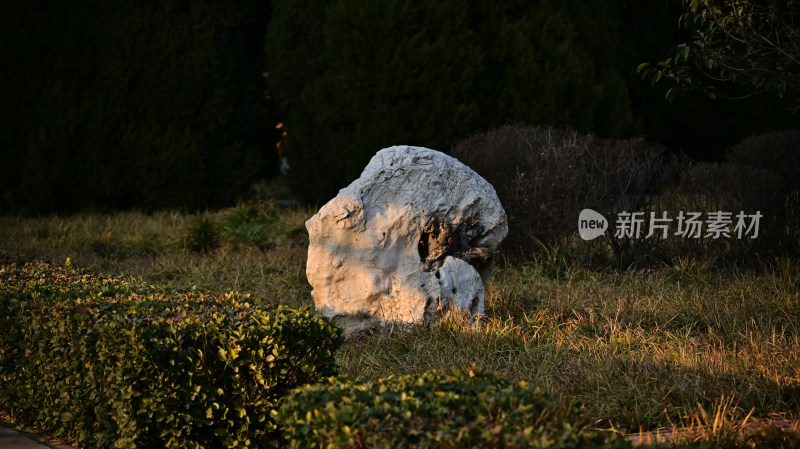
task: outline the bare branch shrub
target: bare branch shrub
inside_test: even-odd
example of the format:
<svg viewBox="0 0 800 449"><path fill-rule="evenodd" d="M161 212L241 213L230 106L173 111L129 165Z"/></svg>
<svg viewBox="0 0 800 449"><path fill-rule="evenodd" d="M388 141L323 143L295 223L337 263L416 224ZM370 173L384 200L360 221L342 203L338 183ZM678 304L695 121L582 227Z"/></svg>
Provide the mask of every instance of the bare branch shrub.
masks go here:
<svg viewBox="0 0 800 449"><path fill-rule="evenodd" d="M731 234L729 238L714 238L708 235L704 226L700 238L683 238L679 237L671 239L666 250L672 257L694 258L719 263L744 260L758 254L766 254L768 248L776 244L771 238L776 224L774 212L780 203L779 186L771 172L765 169L727 162L723 163L714 163L702 162L694 165L682 173L679 181L664 198L661 207L672 211L699 212L703 214L704 220L709 212L730 212L732 221L730 226ZM733 231L737 220L736 215L740 212L751 214L758 212L765 216L760 219L758 238L753 239L748 236L740 239Z"/></svg>
<svg viewBox="0 0 800 449"><path fill-rule="evenodd" d="M617 211L649 211L666 186L676 178L682 161L670 155L664 147L649 144L641 139L614 141L598 139L590 135L544 127L507 125L467 139L452 149L451 154L472 168L494 186L509 218L509 236L504 244L505 253L514 256L526 256L548 248L561 247L569 257L593 260L608 258L613 254L620 264L626 265L653 251L655 240L646 241L642 239L629 241L613 239L614 224L610 222L606 237L589 242L576 241L578 217L582 209L591 208L613 221Z"/></svg>
<svg viewBox="0 0 800 449"><path fill-rule="evenodd" d="M768 132L747 138L730 150L726 156L726 160L733 163L764 169L770 172L771 182L775 183L775 190L764 192L767 196L758 199L759 204L773 208L768 210L766 237L759 242L764 249L769 249L769 253L795 256L800 255L800 129Z"/></svg>
<svg viewBox="0 0 800 449"><path fill-rule="evenodd" d="M723 163L699 163L681 175L680 181L670 193L670 203L675 207L705 212L720 211L754 213L758 210L761 214L758 238L718 240L704 238L676 243L671 250L675 255L698 257L720 261L753 262L760 258L779 256L797 256L800 252L800 130L770 132L747 138L729 150Z"/></svg>

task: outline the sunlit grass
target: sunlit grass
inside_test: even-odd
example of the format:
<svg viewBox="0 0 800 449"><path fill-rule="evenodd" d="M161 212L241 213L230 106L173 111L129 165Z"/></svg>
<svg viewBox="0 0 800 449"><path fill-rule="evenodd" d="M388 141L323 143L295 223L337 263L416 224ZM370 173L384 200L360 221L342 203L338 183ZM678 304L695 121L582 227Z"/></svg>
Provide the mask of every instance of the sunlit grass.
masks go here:
<svg viewBox="0 0 800 449"><path fill-rule="evenodd" d="M690 259L654 270L626 271L595 271L577 267L551 267L546 260L526 263L501 262L487 285L486 316L479 324L453 317L435 328L382 328L351 338L337 354L341 372L369 381L385 375L420 373L429 369L478 368L516 380L524 379L559 397L581 401L589 414L604 423L632 431L672 425L700 409L713 410L726 397L726 412L766 419L776 413L796 417L800 412L800 263L779 259L755 271L720 270ZM131 274L155 282L219 293L234 290L250 293L261 302L296 306L313 305L305 275L306 240L301 230L312 209L281 210L279 219L262 227L268 238L256 246L221 232L217 244L194 250L185 242L200 219L222 224L231 210L199 214L159 213L153 215L126 213L111 215L86 214L69 217L31 218L0 217L0 249L9 257L42 257L112 273Z"/></svg>
<svg viewBox="0 0 800 449"><path fill-rule="evenodd" d="M27 257L44 258L63 262L69 257L73 264L111 273L121 273L142 277L150 281L183 287L192 286L212 294L224 293L233 290L247 292L267 303L284 304L292 306L311 305L310 288L305 279L305 249L303 241L292 237L311 214L306 210L281 211L280 220L269 225L269 231L273 238L272 246L263 249L232 240L223 240L219 246L206 252L191 251L184 242L195 224L199 219L224 220L225 211L192 215L166 212L151 215L129 212L112 215L85 214L68 217L28 218L0 217L0 250L22 254Z"/></svg>

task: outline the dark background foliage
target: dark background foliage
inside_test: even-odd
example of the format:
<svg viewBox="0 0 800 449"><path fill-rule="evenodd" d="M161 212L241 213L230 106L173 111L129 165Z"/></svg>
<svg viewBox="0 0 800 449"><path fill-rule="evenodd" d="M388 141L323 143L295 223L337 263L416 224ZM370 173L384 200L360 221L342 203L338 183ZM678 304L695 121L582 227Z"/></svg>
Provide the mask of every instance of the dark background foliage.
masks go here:
<svg viewBox="0 0 800 449"><path fill-rule="evenodd" d="M751 264L777 256L797 256L800 242L800 166L800 130L773 131L747 138L726 152L722 162L692 161L684 155L671 153L665 146L651 144L640 138L610 140L550 127L534 127L515 124L501 127L467 138L452 149L451 154L469 166L493 185L508 216L509 234L503 243L504 255L514 259L536 257L552 258L556 250L561 263L583 262L593 266L649 266L682 258L693 258L721 264ZM699 238L684 238L676 236L647 238L651 211L660 217L665 211L672 219L680 211L710 212L719 211L732 213L731 230L737 221L734 215L760 213L758 238L738 238L734 231L730 239L707 237L705 228ZM596 210L609 219L609 229L604 237L588 242L580 239L575 231L578 216L584 208ZM646 222L640 238L619 238L615 236L615 217L622 211L642 212Z"/></svg>
<svg viewBox="0 0 800 449"><path fill-rule="evenodd" d="M270 89L288 119L289 135L287 146L295 189L309 201L324 202L356 177L375 151L392 144L421 145L445 151L472 133L513 122L573 129L609 138L640 136L701 159L714 159L743 138L766 129L797 126L798 120L771 97L738 102L714 102L703 96L686 96L670 106L663 97L668 87L654 89L634 72L639 63L665 53L683 37L676 21L682 10L679 2L630 3L617 1L580 1L567 4L553 1L485 3L461 0L423 4L394 0L367 7L353 0L340 0L321 2L285 2L276 6L267 39L267 59Z"/></svg>
<svg viewBox="0 0 800 449"><path fill-rule="evenodd" d="M678 1L638 2L580 0L566 4L549 0L489 3L466 0L434 2L333 0L270 2L263 0L94 1L68 5L48 0L4 4L0 13L0 50L5 69L0 72L0 206L5 211L38 214L96 209L200 209L231 205L247 195L253 182L277 175L278 157L287 157L294 192L305 201L323 203L356 177L376 150L395 144L421 145L446 152L469 136L511 123L554 126L608 138L640 137L703 160L722 159L723 152L745 138L769 129L800 128L800 119L775 98L759 97L737 102L711 100L700 94L682 96L670 105L664 97L668 86L652 87L635 72L639 63L663 57L692 31L676 26L683 7ZM278 122L289 132L279 146Z"/></svg>
<svg viewBox="0 0 800 449"><path fill-rule="evenodd" d="M5 5L1 14L4 69L0 78L3 88L0 136L4 162L0 166L0 192L5 208L30 213L64 212L85 209L139 209L219 207L236 200L254 178L269 175L271 159L265 151L271 139L261 69L262 40L269 6L257 1L100 1L66 3L42 0Z"/></svg>

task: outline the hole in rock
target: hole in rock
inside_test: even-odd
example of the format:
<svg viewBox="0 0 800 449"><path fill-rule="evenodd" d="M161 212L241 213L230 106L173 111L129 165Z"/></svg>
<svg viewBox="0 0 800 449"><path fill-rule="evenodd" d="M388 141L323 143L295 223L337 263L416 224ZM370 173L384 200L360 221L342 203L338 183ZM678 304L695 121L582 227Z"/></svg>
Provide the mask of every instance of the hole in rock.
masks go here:
<svg viewBox="0 0 800 449"><path fill-rule="evenodd" d="M421 262L426 262L429 252L429 247L428 249L429 242L429 238L430 234L427 232L422 232L418 245L418 251L420 258Z"/></svg>

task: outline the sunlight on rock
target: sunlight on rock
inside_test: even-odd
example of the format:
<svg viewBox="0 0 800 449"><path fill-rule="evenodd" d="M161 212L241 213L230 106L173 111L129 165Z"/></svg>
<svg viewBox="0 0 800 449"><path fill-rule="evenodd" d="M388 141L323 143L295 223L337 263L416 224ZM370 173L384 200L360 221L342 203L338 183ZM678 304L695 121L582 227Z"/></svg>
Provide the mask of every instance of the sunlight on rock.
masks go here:
<svg viewBox="0 0 800 449"><path fill-rule="evenodd" d="M508 232L506 215L492 186L468 167L451 157L439 152L420 147L396 146L379 151L372 159L359 178L343 190L306 223L310 238L306 272L317 310L344 328L347 334L382 323L414 323L432 325L449 312L478 315L484 312L484 281L491 275L493 257Z"/></svg>

